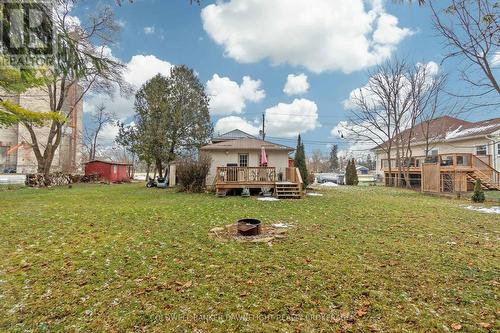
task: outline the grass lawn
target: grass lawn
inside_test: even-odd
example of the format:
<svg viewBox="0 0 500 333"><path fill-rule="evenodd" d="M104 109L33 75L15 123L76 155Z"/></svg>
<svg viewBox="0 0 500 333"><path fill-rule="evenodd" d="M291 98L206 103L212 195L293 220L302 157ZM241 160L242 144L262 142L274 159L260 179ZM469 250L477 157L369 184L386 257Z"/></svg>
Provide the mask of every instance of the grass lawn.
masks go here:
<svg viewBox="0 0 500 333"><path fill-rule="evenodd" d="M132 331L165 332L171 331L226 332L317 331L444 332L448 331L481 332L499 330L500 215L484 214L463 209L460 201L422 195L414 192L377 187L341 188L325 191L323 197L311 197L298 201L263 202L235 197L217 198L212 195L194 195L146 189L140 184L105 186L94 185L42 190L26 189L0 192L0 332L105 331ZM268 223L284 222L293 224L286 237L270 245L221 241L207 236L210 229L232 223L241 217L257 217Z"/></svg>

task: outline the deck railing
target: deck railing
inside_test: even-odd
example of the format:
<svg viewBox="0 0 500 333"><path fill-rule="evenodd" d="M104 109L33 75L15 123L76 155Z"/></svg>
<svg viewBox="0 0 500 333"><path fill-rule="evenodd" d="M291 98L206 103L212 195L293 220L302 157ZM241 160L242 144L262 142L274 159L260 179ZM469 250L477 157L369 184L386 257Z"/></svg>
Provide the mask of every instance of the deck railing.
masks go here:
<svg viewBox="0 0 500 333"><path fill-rule="evenodd" d="M473 156L472 160L473 166L476 172L480 175L483 180L492 184L495 184L496 186L500 186L500 173L482 159L476 156Z"/></svg>
<svg viewBox="0 0 500 333"><path fill-rule="evenodd" d="M240 184L251 183L253 184L258 183L274 183L276 180L276 167L217 167L216 183L242 183Z"/></svg>
<svg viewBox="0 0 500 333"><path fill-rule="evenodd" d="M420 171L423 163L428 163L438 164L442 170L454 170L469 169L481 167L482 168L491 169L491 155L481 156L477 156L470 153L451 153L449 154L441 154L434 156L428 156L427 158L423 156L417 156L413 157L409 160L402 163L402 167L409 167L410 171ZM395 158L390 160L392 170L397 171L399 163ZM383 170L388 170L389 166L389 163L387 159L382 159L381 168Z"/></svg>

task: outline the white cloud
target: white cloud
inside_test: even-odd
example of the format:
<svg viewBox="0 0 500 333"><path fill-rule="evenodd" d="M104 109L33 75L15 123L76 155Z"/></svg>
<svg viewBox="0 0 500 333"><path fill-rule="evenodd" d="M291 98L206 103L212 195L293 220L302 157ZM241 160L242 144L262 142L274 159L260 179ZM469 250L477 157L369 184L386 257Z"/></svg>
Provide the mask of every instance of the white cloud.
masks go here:
<svg viewBox="0 0 500 333"><path fill-rule="evenodd" d="M250 134L255 135L259 135L260 125L258 124L254 124L240 117L236 116L228 116L230 117L225 117L218 120L214 128L214 132L217 134L223 134L235 129L239 129Z"/></svg>
<svg viewBox="0 0 500 333"><path fill-rule="evenodd" d="M241 63L254 63L267 58L274 64L289 64L295 66L303 66L315 73L338 70L348 73L368 67L389 58L399 43L406 37L413 33L410 29L398 27L398 19L394 16L386 13L381 0L311 0L307 1L299 0L231 0L229 1L218 1L205 7L201 14L205 31L218 44L224 47L226 56L230 57Z"/></svg>
<svg viewBox="0 0 500 333"><path fill-rule="evenodd" d="M246 106L246 101L255 102L260 102L265 96L265 91L260 88L262 84L260 80L254 80L247 76L243 77L243 81L240 85L226 77L221 77L215 73L210 81L207 82L207 93L210 98L210 110L213 115L227 115L235 113L239 114L243 112Z"/></svg>
<svg viewBox="0 0 500 333"><path fill-rule="evenodd" d="M304 133L320 126L318 119L318 109L315 102L305 99L295 99L291 104L281 103L265 110L266 118L266 134L270 136L283 137L295 137L300 133ZM220 134L236 129L239 129L254 135L258 135L262 125L258 119L252 122L242 117L236 116L228 116L218 120L214 129L215 133Z"/></svg>
<svg viewBox="0 0 500 333"><path fill-rule="evenodd" d="M500 51L497 51L494 55L492 59L492 66L495 67L500 67Z"/></svg>
<svg viewBox="0 0 500 333"><path fill-rule="evenodd" d="M105 146L113 144L114 141L119 132L119 128L115 123L111 124L108 124L103 127L99 136L99 142Z"/></svg>
<svg viewBox="0 0 500 333"><path fill-rule="evenodd" d="M355 107L354 100L362 96L369 102L375 103L379 98L375 96L369 88L371 83L372 83L373 77L369 77L367 84L359 88L357 88L351 91L348 98L342 102L345 109L350 109ZM415 68L420 73L425 73L425 78L429 81L426 83L430 86L436 76L439 72L440 67L435 61L430 61L426 63L416 63ZM404 92L407 92L411 89L409 81L403 77L400 84L402 88L400 89Z"/></svg>
<svg viewBox="0 0 500 333"><path fill-rule="evenodd" d="M127 68L124 74L124 78L134 89L138 89L147 81L159 73L169 77L173 65L152 55L134 55L127 64ZM134 114L134 101L135 97L133 93L129 96L120 96L118 89L112 98L104 94L90 94L86 96L84 108L85 112L93 112L97 106L102 104L107 107L107 111L116 113L117 116L121 119L125 119ZM112 57L111 53L108 54Z"/></svg>
<svg viewBox="0 0 500 333"><path fill-rule="evenodd" d="M283 90L283 92L290 96L293 95L298 95L306 93L310 87L307 75L303 74L296 75L292 74L291 74L287 76L287 81Z"/></svg>
<svg viewBox="0 0 500 333"><path fill-rule="evenodd" d="M320 126L318 119L318 108L315 102L305 99L295 99L291 104L281 103L268 109L265 111L266 117L266 131L271 135L281 137L292 137L296 136L300 133L304 133Z"/></svg>
<svg viewBox="0 0 500 333"><path fill-rule="evenodd" d="M144 27L144 33L148 35L156 33L155 32L155 27L153 26L148 26Z"/></svg>

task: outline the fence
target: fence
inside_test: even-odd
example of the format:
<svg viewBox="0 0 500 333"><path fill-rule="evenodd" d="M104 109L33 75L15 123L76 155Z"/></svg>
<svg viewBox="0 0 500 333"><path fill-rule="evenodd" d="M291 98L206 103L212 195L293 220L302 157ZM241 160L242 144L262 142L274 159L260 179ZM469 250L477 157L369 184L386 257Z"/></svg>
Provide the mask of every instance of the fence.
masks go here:
<svg viewBox="0 0 500 333"><path fill-rule="evenodd" d="M0 174L0 185L24 185L26 180L26 176L25 175L13 174Z"/></svg>

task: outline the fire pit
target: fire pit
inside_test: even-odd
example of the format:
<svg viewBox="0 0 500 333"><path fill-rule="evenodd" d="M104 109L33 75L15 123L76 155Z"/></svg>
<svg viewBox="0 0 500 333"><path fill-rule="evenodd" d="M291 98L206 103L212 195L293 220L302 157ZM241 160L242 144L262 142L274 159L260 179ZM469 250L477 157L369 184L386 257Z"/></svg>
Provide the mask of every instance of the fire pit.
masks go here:
<svg viewBox="0 0 500 333"><path fill-rule="evenodd" d="M243 236L256 236L260 234L261 232L261 221L257 219L253 219L247 218L249 219L242 219L238 221L237 226L238 234L242 235Z"/></svg>

